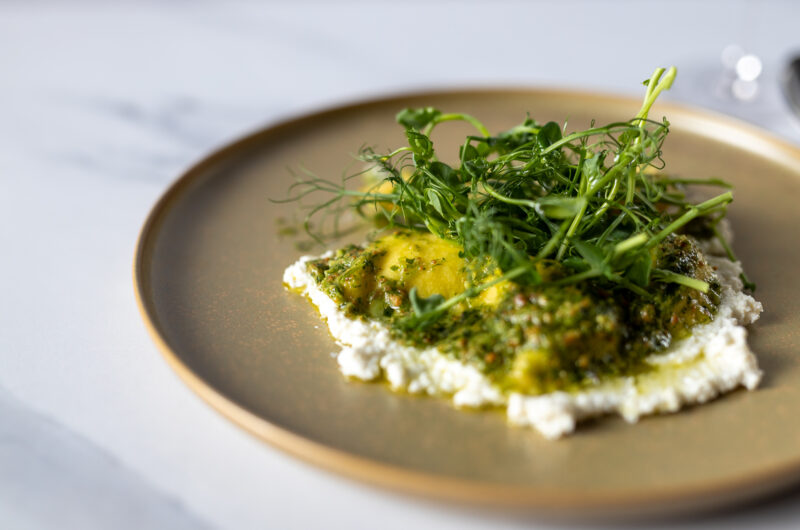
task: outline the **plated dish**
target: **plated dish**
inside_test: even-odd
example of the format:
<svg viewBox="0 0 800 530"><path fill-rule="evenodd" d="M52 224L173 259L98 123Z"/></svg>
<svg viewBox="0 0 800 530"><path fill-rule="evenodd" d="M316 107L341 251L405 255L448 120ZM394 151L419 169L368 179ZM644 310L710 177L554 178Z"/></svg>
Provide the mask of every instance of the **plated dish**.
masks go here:
<svg viewBox="0 0 800 530"><path fill-rule="evenodd" d="M367 138L386 149L404 140L392 117L402 108L429 106L485 117L490 130L503 130L518 122L521 108L542 120L568 120L575 129L629 115L639 108L637 100L564 91L502 90L428 93L367 102L316 113L257 132L213 154L188 171L157 204L143 229L135 262L137 292L146 322L167 360L193 390L228 417L260 437L309 461L359 478L408 491L456 499L518 505L553 511L610 512L620 510L654 513L714 506L773 491L796 480L800 466L800 426L795 420L800 394L800 369L795 360L800 288L790 267L778 266L798 258L790 227L800 220L793 198L800 192L800 155L797 150L741 123L675 106L656 104L654 113L669 116L672 130L663 151L672 174L722 176L736 187L736 208L730 214L738 254L758 287L757 296L770 311L751 328L750 343L767 375L757 393L735 392L716 402L675 415L643 420L634 429L615 419L589 424L573 437L553 443L530 431L508 427L502 414L464 414L444 402L388 393L381 385L353 385L343 380L330 354L337 349L325 328L301 297L288 296L282 284L282 269L303 254L292 239L281 234L295 207L270 205L268 198L282 195L293 178L287 170L301 162L313 173L340 171L352 161L350 153ZM470 128L457 126L436 142L445 150L455 150ZM361 243L365 234L352 234L350 242Z"/></svg>
<svg viewBox="0 0 800 530"><path fill-rule="evenodd" d="M661 148L669 133L669 122L648 117L657 96L674 82L677 70L658 68L647 82L643 105L634 117L575 131L558 122L541 122L531 115L507 130L492 134L475 116L428 107L402 110L396 115L408 142L383 153L365 146L358 155L365 168L337 180L311 174L298 179L281 202L295 203L308 211L302 223L305 234L324 246L348 230L346 216L353 213L374 230L365 246L348 245L320 256L305 256L284 271L286 287L306 295L319 311L342 349L336 357L343 375L367 381L383 379L395 390L451 397L456 406L473 408L504 407L512 424L532 427L551 440L573 432L578 421L615 411L634 424L642 415L679 410L682 406L703 403L738 386L753 390L763 376L747 343L745 327L758 319L763 306L743 290L754 290L730 246L731 230L725 215L734 195L728 190L701 201L690 200L693 186L731 188L721 179L688 179L666 173ZM463 140L453 161L435 147L434 129L460 120L477 129Z"/></svg>

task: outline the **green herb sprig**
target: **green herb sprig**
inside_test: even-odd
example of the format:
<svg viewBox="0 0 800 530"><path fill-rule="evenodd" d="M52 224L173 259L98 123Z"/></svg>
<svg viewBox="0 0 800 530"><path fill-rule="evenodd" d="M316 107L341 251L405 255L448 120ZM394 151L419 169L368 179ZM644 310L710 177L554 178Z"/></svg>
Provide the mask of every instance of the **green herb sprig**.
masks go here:
<svg viewBox="0 0 800 530"><path fill-rule="evenodd" d="M669 122L648 119L649 112L658 95L672 86L677 70L658 68L645 83L646 91L641 109L632 119L563 135L561 126L553 121L541 125L532 118L493 137L482 123L468 114L444 113L434 108L406 109L397 114L397 122L404 127L408 144L385 155L363 147L358 158L383 179L367 190L349 190L346 182L360 174L346 176L338 183L312 176L293 185L289 200L298 200L313 192L329 192L329 198L311 208L304 227L317 240L324 241L326 236L314 230L312 219L322 212L338 216L345 209L352 208L363 216L382 219L385 227L429 231L439 237L457 241L463 248L464 257L476 263L491 263L501 274L475 284L460 295L446 300L438 294L425 300L410 292L414 315L409 325L425 325L453 306L503 280L530 285L575 283L592 279L648 297L652 282L675 283L706 292L710 286L701 280L654 267L654 253L661 242L698 218L705 218L726 249L730 248L715 227L733 198L729 190L696 205L689 202L681 189L694 181L665 178L647 168L663 169L662 145L669 131ZM460 147L458 164L447 164L438 158L430 135L438 125L451 121L463 121L473 125L478 134L468 136ZM542 274L544 266L555 263L567 273L554 280ZM717 178L697 183L729 187Z"/></svg>

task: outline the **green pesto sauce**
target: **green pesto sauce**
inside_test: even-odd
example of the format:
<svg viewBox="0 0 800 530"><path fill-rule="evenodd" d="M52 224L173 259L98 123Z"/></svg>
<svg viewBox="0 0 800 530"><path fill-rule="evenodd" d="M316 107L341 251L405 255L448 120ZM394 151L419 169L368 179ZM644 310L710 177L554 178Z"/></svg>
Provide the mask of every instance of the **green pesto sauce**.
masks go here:
<svg viewBox="0 0 800 530"><path fill-rule="evenodd" d="M708 282L711 287L707 294L678 284L655 283L650 287L651 297L646 297L593 280L566 286L526 286L513 284L497 307L480 306L451 311L426 328L408 330L396 324L412 311L402 279L391 280L377 274L374 262L382 251L354 246L343 247L332 257L308 262L308 269L321 289L350 317L375 319L388 325L395 340L419 347L434 346L447 355L473 365L504 390L534 395L559 390L574 390L607 377L633 374L648 370L645 357L667 349L674 340L690 336L693 326L711 321L718 308L720 284L692 238L682 235L667 238L653 254L654 266ZM553 263L550 273L552 278L568 274ZM369 293L350 300L344 293L355 291ZM407 267L415 266L414 259L408 259Z"/></svg>

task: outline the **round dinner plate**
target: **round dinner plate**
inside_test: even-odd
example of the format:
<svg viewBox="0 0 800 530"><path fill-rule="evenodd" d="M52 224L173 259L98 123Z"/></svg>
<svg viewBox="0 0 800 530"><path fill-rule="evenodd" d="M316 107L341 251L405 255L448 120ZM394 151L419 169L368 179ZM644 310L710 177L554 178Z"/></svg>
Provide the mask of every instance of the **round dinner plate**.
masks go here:
<svg viewBox="0 0 800 530"><path fill-rule="evenodd" d="M435 106L446 112L468 112L497 132L522 122L527 112L539 122L568 120L567 130L630 118L641 106L638 100L576 92L537 90L475 90L422 93L353 104L293 119L254 133L217 151L187 171L156 204L142 231L135 261L135 286L145 321L164 356L188 386L222 414L265 441L313 463L367 481L410 492L454 500L523 507L554 514L655 514L714 507L772 492L800 478L800 365L797 361L797 339L800 326L800 282L795 274L800 257L800 151L754 128L729 119L676 106L657 103L650 117L667 116L672 126L664 151L667 172L685 177L722 177L735 185L735 200L728 213L735 232L734 248L757 286L756 296L766 307L761 319L749 329L749 341L766 376L754 392L739 390L703 406L691 407L679 413L645 418L633 426L613 416L583 423L572 437L549 442L534 431L508 425L502 411L468 412L456 410L447 399L425 398L389 392L384 385L346 381L331 354L338 349L309 301L282 286L282 271L302 254L295 238L281 234L299 213L297 203L275 204L268 199L285 197L295 174L304 170L333 179L354 168L353 155L364 144L387 150L403 144L404 134L393 118L404 107ZM437 148L456 155L459 139L472 132L462 124L442 124L432 136Z"/></svg>

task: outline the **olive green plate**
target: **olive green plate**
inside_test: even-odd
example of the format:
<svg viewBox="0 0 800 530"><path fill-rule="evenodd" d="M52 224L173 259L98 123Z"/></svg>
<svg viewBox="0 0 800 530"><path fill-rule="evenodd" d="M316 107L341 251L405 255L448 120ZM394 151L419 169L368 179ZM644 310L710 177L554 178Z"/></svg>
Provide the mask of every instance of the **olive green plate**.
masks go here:
<svg viewBox="0 0 800 530"><path fill-rule="evenodd" d="M405 137L394 121L395 112L407 106L431 106L474 114L496 132L522 121L527 111L539 121L568 119L569 130L632 117L639 108L638 100L573 92L526 90L484 90L418 94L366 102L308 115L262 130L221 149L187 171L157 203L143 229L135 262L135 283L144 318L164 356L182 379L215 409L259 438L315 464L370 482L418 494L463 501L520 506L555 514L666 513L719 506L769 493L800 479L800 369L796 351L800 320L800 284L796 272L800 256L800 151L754 128L729 119L665 104L656 105L651 117L667 116L673 126L664 148L668 171L689 177L720 176L736 184L735 199L729 215L736 233L735 247L758 286L757 297L766 306L762 318L750 330L750 342L766 375L757 392L737 391L711 403L671 415L647 418L632 426L613 416L583 424L571 438L548 442L534 431L508 426L501 412L461 412L445 400L393 394L382 385L346 381L337 370L333 341L310 302L282 287L282 270L301 255L291 238L279 238L279 217L292 218L297 206L272 204L267 199L285 197L292 167L337 179L352 164L352 156L365 142L382 149L400 146ZM433 137L437 147L455 155L459 137L472 131L460 124L442 124Z"/></svg>

